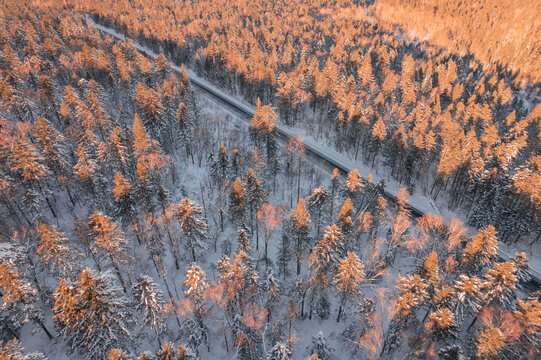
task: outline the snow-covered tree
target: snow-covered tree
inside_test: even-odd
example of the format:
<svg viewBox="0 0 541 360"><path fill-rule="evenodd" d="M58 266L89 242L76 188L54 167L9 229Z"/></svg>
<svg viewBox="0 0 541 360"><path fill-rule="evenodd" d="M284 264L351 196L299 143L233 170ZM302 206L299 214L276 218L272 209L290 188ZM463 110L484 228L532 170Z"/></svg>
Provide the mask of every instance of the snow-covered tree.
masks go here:
<svg viewBox="0 0 541 360"><path fill-rule="evenodd" d="M110 351L107 355L107 360L128 360L128 356L124 350L118 348L114 348L110 350Z"/></svg>
<svg viewBox="0 0 541 360"><path fill-rule="evenodd" d="M304 199L299 199L296 207L290 216L291 231L296 240L296 245L295 249L297 260L297 275L299 275L301 270L301 263L305 256L306 248L307 250L309 240L310 224L311 221L310 216L304 204Z"/></svg>
<svg viewBox="0 0 541 360"><path fill-rule="evenodd" d="M313 190L313 192L308 200L308 209L312 212L312 216L316 218L315 224L316 228L316 239L319 239L320 232L321 218L322 213L329 199L329 195L325 189L325 188L321 186Z"/></svg>
<svg viewBox="0 0 541 360"><path fill-rule="evenodd" d="M133 286L132 291L137 303L137 308L143 315L143 322L156 332L158 336L163 327L162 313L164 304L163 295L158 286L150 276L144 275L140 275L137 277L137 281Z"/></svg>
<svg viewBox="0 0 541 360"><path fill-rule="evenodd" d="M347 304L349 302L355 301L361 294L361 290L360 288L365 279L364 267L357 255L353 252L348 252L346 257L338 260L338 262L334 282L341 295L341 297L337 320L339 322L344 308Z"/></svg>
<svg viewBox="0 0 541 360"><path fill-rule="evenodd" d="M323 360L329 360L333 359L333 354L334 349L330 346L322 331L319 331L317 335L312 337L312 342L309 350L311 354L316 354L318 359Z"/></svg>
<svg viewBox="0 0 541 360"><path fill-rule="evenodd" d="M185 246L192 256L192 260L196 263L196 249L202 250L207 248L206 240L208 236L207 233L208 226L201 217L202 213L202 209L194 204L189 198L183 198L180 203L174 207L174 215L184 233L185 239Z"/></svg>
<svg viewBox="0 0 541 360"><path fill-rule="evenodd" d="M277 342L272 348L265 358L268 360L287 360L291 359L292 353L291 351L285 343L283 343Z"/></svg>
<svg viewBox="0 0 541 360"><path fill-rule="evenodd" d="M479 233L472 238L470 240L463 251L463 256L466 263L474 268L478 268L481 266L489 264L498 256L498 242L497 233L494 226L490 225L479 231Z"/></svg>
<svg viewBox="0 0 541 360"><path fill-rule="evenodd" d="M37 225L37 231L40 244L36 251L39 256L41 261L46 265L52 274L58 273L64 276L70 276L75 266L75 261L77 257L78 253L68 244L69 240L56 226L43 223Z"/></svg>
<svg viewBox="0 0 541 360"><path fill-rule="evenodd" d="M205 272L196 264L192 264L187 271L186 275L186 279L184 282L184 286L186 290L184 292L186 297L191 300L193 307L194 315L199 322L202 322L204 315L205 310L203 304L204 298L204 294L209 285L206 276Z"/></svg>
<svg viewBox="0 0 541 360"><path fill-rule="evenodd" d="M122 275L120 265L128 261L127 245L128 243L123 231L118 224L109 217L96 210L89 216L88 229L89 227L90 235L94 242L92 245L92 251L96 253L103 253L110 261L113 266L121 284L125 292L128 291Z"/></svg>
<svg viewBox="0 0 541 360"><path fill-rule="evenodd" d="M329 309L325 308L328 304L325 291L331 283L331 276L335 269L337 252L338 247L341 241L341 234L336 225L329 225L324 234L323 239L318 242L310 254L309 261L310 276L308 281L308 285L310 292L310 319L314 305L316 306L316 311L319 315L328 313Z"/></svg>
<svg viewBox="0 0 541 360"><path fill-rule="evenodd" d="M248 207L250 217L250 221L252 233L256 238L256 249L259 250L258 226L258 222L256 221L255 216L260 207L263 203L266 196L262 181L258 178L254 170L250 168L247 172L245 177L246 189L246 200Z"/></svg>
<svg viewBox="0 0 541 360"><path fill-rule="evenodd" d="M48 358L43 354L39 352L36 352L24 355L23 352L24 349L21 347L20 343L17 339L13 339L5 342L0 340L0 359L5 360L48 360Z"/></svg>
<svg viewBox="0 0 541 360"><path fill-rule="evenodd" d="M109 273L96 273L89 269L84 269L76 283L62 279L59 283L54 294L55 303L53 309L54 317L59 327L59 332L67 339L70 353L77 351L84 359L103 359L111 348L128 346L132 340L129 328L132 319L127 310L128 300L116 285Z"/></svg>
<svg viewBox="0 0 541 360"><path fill-rule="evenodd" d="M230 204L229 208L230 208L231 215L236 224L240 224L244 220L246 209L246 197L245 192L244 185L237 176L230 193Z"/></svg>

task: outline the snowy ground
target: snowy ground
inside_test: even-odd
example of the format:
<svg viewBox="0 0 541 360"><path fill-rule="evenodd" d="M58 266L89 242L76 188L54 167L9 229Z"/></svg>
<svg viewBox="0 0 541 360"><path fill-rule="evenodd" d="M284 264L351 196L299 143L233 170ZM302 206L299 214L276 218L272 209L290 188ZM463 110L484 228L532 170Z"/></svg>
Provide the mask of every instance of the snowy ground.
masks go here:
<svg viewBox="0 0 541 360"><path fill-rule="evenodd" d="M296 322L297 336L301 340L295 345L294 359L303 359L307 357L304 350L310 344L311 338L321 330L335 349L335 355L338 359L351 357L351 348L345 346L339 338L346 322L337 325L333 318L337 314L333 312L329 320L300 320ZM381 178L385 177L387 191L396 195L400 186L393 178L383 175L359 161L355 161L348 156L337 152L329 146L317 141L303 129L287 127L279 123L279 130L284 134L303 137L305 146L317 152L331 161L347 169L357 168L361 175L365 177L372 173L373 182L378 182ZM247 135L246 119L213 99L211 96L200 93L199 98L200 107L203 111L203 115L214 116L214 120L219 119L220 125L212 124L213 127L228 126L238 130L238 138L221 137L218 130L218 141L224 143L228 149L245 147L244 151L248 151L245 140ZM411 204L425 213L433 213L441 215L445 218L455 217L459 219L465 219L464 214L459 213L448 210L443 197L436 203L429 197L424 195L420 190L408 198ZM187 191L194 200L200 203L201 189L197 180L200 176L201 169L196 166L188 166L183 169L183 179L188 186ZM191 81L196 84L211 89L213 93L242 108L252 113L254 109L241 100L225 93L187 69ZM537 277L541 278L540 272L541 266L541 244L537 244L533 247L528 247L525 244L518 246L516 250L526 251L530 258ZM202 359L225 358L223 339L211 339L216 341L210 354L202 352ZM288 208L288 197L282 192L271 196L268 200L276 204L282 204ZM110 29L94 23L87 19L97 27L115 37L124 40L124 36ZM515 249L504 244L500 244L501 251L504 256L512 255ZM314 178L328 177L328 169L322 168L316 168ZM211 264L218 260L218 255L214 253L206 259L205 269L211 269ZM151 50L132 41L135 47L151 56L157 56ZM232 236L231 229L227 229L224 233L216 234L219 245L225 236ZM413 264L405 265L409 262L404 258L404 265L396 267L395 272L406 271ZM306 195L311 189L305 181L302 193ZM271 257L274 257L277 250L276 246L270 246ZM210 280L214 280L214 273L210 270L206 272ZM389 274L388 282L392 282L398 273ZM181 274L180 278L175 278L175 284L182 284L183 278ZM474 233L475 229L470 229L470 235ZM180 67L174 66L175 70L180 71ZM262 256L261 250L258 256Z"/></svg>

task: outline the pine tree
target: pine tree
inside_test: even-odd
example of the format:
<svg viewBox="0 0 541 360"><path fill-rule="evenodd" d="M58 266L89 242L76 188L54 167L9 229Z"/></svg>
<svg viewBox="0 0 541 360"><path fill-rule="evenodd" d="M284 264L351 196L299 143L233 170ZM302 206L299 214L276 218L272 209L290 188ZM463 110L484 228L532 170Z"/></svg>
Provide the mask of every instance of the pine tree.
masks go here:
<svg viewBox="0 0 541 360"><path fill-rule="evenodd" d="M164 342L161 346L156 352L156 358L160 360L175 360L175 350L173 344L169 342Z"/></svg>
<svg viewBox="0 0 541 360"><path fill-rule="evenodd" d="M126 293L127 288L121 273L120 266L123 263L128 261L127 247L128 243L122 230L117 223L107 216L96 210L89 216L88 229L89 227L90 235L94 242L92 245L92 252L97 253L102 252L111 262L114 268L120 282Z"/></svg>
<svg viewBox="0 0 541 360"><path fill-rule="evenodd" d="M312 217L316 216L316 239L319 239L321 220L321 215L324 208L328 201L329 197L327 192L324 187L318 187L320 188L315 188L308 200L308 208L312 213Z"/></svg>
<svg viewBox="0 0 541 360"><path fill-rule="evenodd" d="M517 287L518 281L517 272L517 268L514 262L510 261L498 262L494 263L493 268L488 269L484 277L486 291L485 296L488 303L493 301L505 305L509 305L512 298Z"/></svg>
<svg viewBox="0 0 541 360"><path fill-rule="evenodd" d="M486 358L490 359L497 358L504 349L507 344L507 340L505 334L498 328L491 326L485 329L482 329L476 339L476 356L479 358Z"/></svg>
<svg viewBox="0 0 541 360"><path fill-rule="evenodd" d="M16 338L11 340L4 343L4 341L0 341L0 359L5 360L48 360L48 357L39 352L35 352L27 355L23 355L23 349L20 344L20 343Z"/></svg>
<svg viewBox="0 0 541 360"><path fill-rule="evenodd" d="M7 310L10 314L10 321L14 324L16 328L10 330L13 332L23 325L33 321L41 327L50 339L54 338L45 326L42 314L37 305L38 300L37 291L25 278L23 273L12 264L8 263L9 249L3 249L5 258L0 258L0 289L2 304L1 310ZM12 260L20 261L14 255ZM8 320L5 327L9 329ZM8 255L5 255L7 251Z"/></svg>
<svg viewBox="0 0 541 360"><path fill-rule="evenodd" d="M338 264L334 282L341 295L340 303L337 320L339 322L344 308L348 302L355 301L360 296L361 292L360 286L364 282L365 278L364 267L355 253L351 251L347 253L347 257L340 259Z"/></svg>
<svg viewBox="0 0 541 360"><path fill-rule="evenodd" d="M143 323L156 331L158 337L164 326L162 317L162 313L164 305L163 294L159 289L158 286L150 276L142 275L137 276L137 281L133 286L132 291L137 303L137 310L143 313Z"/></svg>
<svg viewBox="0 0 541 360"><path fill-rule="evenodd" d="M120 127L116 126L111 132L109 140L111 149L113 154L111 154L115 160L114 165L121 169L124 174L126 173L127 167L130 160L130 156L128 148L124 136Z"/></svg>
<svg viewBox="0 0 541 360"><path fill-rule="evenodd" d="M121 173L117 172L114 177L113 181L114 187L112 191L114 199L118 209L118 214L123 218L131 219L134 215L134 208L133 193L132 184L128 181L125 178Z"/></svg>
<svg viewBox="0 0 541 360"><path fill-rule="evenodd" d="M130 317L127 311L128 301L122 294L120 289L116 287L111 277L106 273L96 273L89 269L84 269L76 283L64 280L60 280L59 284L54 294L55 303L53 308L54 318L60 327L60 332L68 341L70 354L78 350L84 359L103 359L111 348L130 345L131 337L129 330Z"/></svg>
<svg viewBox="0 0 541 360"><path fill-rule="evenodd" d="M517 298L517 308L514 312L514 314L520 322L521 321L524 327L524 331L521 335L522 340L528 348L531 345L538 348L541 344L541 300L535 297L534 295L523 300Z"/></svg>
<svg viewBox="0 0 541 360"><path fill-rule="evenodd" d="M411 314L414 310L420 306L422 306L428 297L427 288L428 286L418 274L413 275L409 274L405 277L399 276L396 287L400 291L400 295L398 297L398 309L405 315Z"/></svg>
<svg viewBox="0 0 541 360"><path fill-rule="evenodd" d="M58 176L64 174L68 167L68 154L66 148L66 140L62 134L54 128L50 122L42 117L38 117L35 124L33 134L42 151L43 157L49 168L53 169Z"/></svg>
<svg viewBox="0 0 541 360"><path fill-rule="evenodd" d="M202 250L207 248L206 240L208 236L207 233L208 225L201 219L202 209L194 204L190 199L184 197L179 205L176 205L174 209L174 215L184 233L186 240L185 246L190 253L191 253L193 262L196 262L196 247Z"/></svg>
<svg viewBox="0 0 541 360"><path fill-rule="evenodd" d="M382 118L378 117L376 121L373 125L371 133L372 137L372 151L373 155L372 160L372 167L374 166L377 155L387 135L387 131L384 123Z"/></svg>
<svg viewBox="0 0 541 360"><path fill-rule="evenodd" d="M296 207L293 212L290 216L291 230L296 239L297 272L297 275L300 275L301 267L301 261L304 259L309 240L310 224L311 221L310 216L304 205L304 201L301 197L298 202Z"/></svg>
<svg viewBox="0 0 541 360"><path fill-rule="evenodd" d="M160 134L158 133L165 125L164 110L165 110L156 92L151 88L147 88L143 83L138 83L135 89L134 97L138 108L144 116L145 124L150 128L154 135Z"/></svg>
<svg viewBox="0 0 541 360"><path fill-rule="evenodd" d="M326 301L320 300L325 298L325 291L331 283L331 276L335 268L336 260L336 255L338 247L341 242L342 235L336 225L329 225L324 234L323 239L318 242L309 256L309 260L310 276L308 282L308 286L311 291L310 304L310 319L312 315L314 301L319 305ZM325 313L326 309L322 309L317 313Z"/></svg>
<svg viewBox="0 0 541 360"><path fill-rule="evenodd" d="M470 311L474 313L478 313L485 301L485 296L482 291L483 289L483 285L482 281L479 277L475 276L470 277L461 273L459 279L455 283L456 299L458 300L458 304L457 308L459 317L462 318L465 311Z"/></svg>
<svg viewBox="0 0 541 360"><path fill-rule="evenodd" d="M37 182L44 178L52 174L49 169L44 163L44 159L32 143L31 143L23 136L18 139L15 143L12 154L11 161L13 164L11 168L14 171L21 171L21 174L24 180L29 181Z"/></svg>
<svg viewBox="0 0 541 360"><path fill-rule="evenodd" d="M369 52L363 56L362 66L358 69L358 73L359 79L360 79L363 86L370 89L374 84L375 80L372 71L371 57L371 53Z"/></svg>
<svg viewBox="0 0 541 360"><path fill-rule="evenodd" d="M184 286L186 289L184 293L187 298L190 299L193 305L194 315L199 322L202 322L204 314L204 309L203 305L204 297L205 292L209 285L206 276L205 272L198 266L193 263L187 271L186 275L186 279L184 282Z"/></svg>
<svg viewBox="0 0 541 360"><path fill-rule="evenodd" d="M70 276L75 266L78 253L68 245L69 239L56 226L43 223L37 225L37 231L40 242L40 245L36 251L39 256L41 261L46 264L51 274L60 274L63 276Z"/></svg>
<svg viewBox="0 0 541 360"><path fill-rule="evenodd" d="M74 167L74 172L84 183L92 185L93 183L93 177L96 170L96 162L91 157L87 150L83 144L79 144L78 148L76 152L77 159L77 163Z"/></svg>
<svg viewBox="0 0 541 360"><path fill-rule="evenodd" d="M117 348L112 348L108 354L107 355L107 360L128 360L128 356L124 350Z"/></svg>
<svg viewBox="0 0 541 360"><path fill-rule="evenodd" d="M339 188L340 178L340 174L337 168L334 168L332 174L331 178L330 195L330 204L331 202L330 217L328 217L332 220L333 219L333 215L335 198L336 193Z"/></svg>
<svg viewBox="0 0 541 360"><path fill-rule="evenodd" d="M317 335L312 337L312 342L310 348L310 353L316 355L316 358L322 360L329 360L333 359L333 350L330 346L322 331L319 331Z"/></svg>
<svg viewBox="0 0 541 360"><path fill-rule="evenodd" d="M239 225L243 223L246 210L246 197L245 192L244 185L237 176L233 184L232 189L230 193L230 209L231 215L236 224Z"/></svg>
<svg viewBox="0 0 541 360"><path fill-rule="evenodd" d="M242 224L239 230L238 235L238 251L242 250L244 252L249 255L252 253L252 245L250 240L248 236L248 231L245 226L246 225Z"/></svg>
<svg viewBox="0 0 541 360"><path fill-rule="evenodd" d="M143 155L146 155L152 152L153 148L153 142L152 140L146 131L146 129L139 117L137 112L134 117L133 127L132 129L134 141L134 149L136 157L139 157Z"/></svg>
<svg viewBox="0 0 541 360"><path fill-rule="evenodd" d="M278 119L278 115L274 111L270 105L262 106L259 98L258 98L255 112L250 123L250 132L254 140L256 146L262 143L265 143L266 149L267 162L270 162L274 155L275 147L275 123Z"/></svg>
<svg viewBox="0 0 541 360"><path fill-rule="evenodd" d="M292 353L291 351L286 344L279 342L273 346L273 347L266 357L267 360L287 360L291 359Z"/></svg>
<svg viewBox="0 0 541 360"><path fill-rule="evenodd" d="M362 179L358 173L357 169L352 169L348 174L347 178L344 183L346 195L354 200L361 192L365 185Z"/></svg>
<svg viewBox="0 0 541 360"><path fill-rule="evenodd" d="M432 325L432 331L443 335L447 334L451 330L455 328L457 324L456 321L456 317L454 313L450 309L446 307L442 307L430 313L429 318Z"/></svg>
<svg viewBox="0 0 541 360"><path fill-rule="evenodd" d="M268 319L271 318L275 308L280 304L280 300L279 286L273 270L271 266L267 270L263 285L265 293L264 307L268 312Z"/></svg>
<svg viewBox="0 0 541 360"><path fill-rule="evenodd" d="M246 174L246 199L250 216L250 219L252 234L255 234L256 238L256 249L259 250L258 223L255 218L255 216L260 207L263 203L266 196L262 181L257 177L253 169L249 168Z"/></svg>
<svg viewBox="0 0 541 360"><path fill-rule="evenodd" d="M350 240L350 236L353 229L353 220L354 212L352 201L348 196L344 202L337 216L336 222L341 232L344 236L344 256L348 251L352 250L352 246L353 244Z"/></svg>
<svg viewBox="0 0 541 360"><path fill-rule="evenodd" d="M223 144L220 144L220 151L219 149L218 157L212 167L212 172L214 176L222 181L222 182L227 180L227 172L229 165L229 161L227 153L225 148Z"/></svg>
<svg viewBox="0 0 541 360"><path fill-rule="evenodd" d="M490 225L483 229L468 242L463 252L463 256L466 263L476 268L480 266L490 264L498 255L498 244L497 233L494 226Z"/></svg>

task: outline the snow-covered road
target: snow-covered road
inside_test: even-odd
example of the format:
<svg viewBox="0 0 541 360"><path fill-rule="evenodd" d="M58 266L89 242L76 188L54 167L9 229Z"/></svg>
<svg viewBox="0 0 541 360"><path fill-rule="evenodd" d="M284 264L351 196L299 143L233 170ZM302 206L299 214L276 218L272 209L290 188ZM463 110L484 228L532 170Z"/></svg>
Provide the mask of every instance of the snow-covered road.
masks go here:
<svg viewBox="0 0 541 360"><path fill-rule="evenodd" d="M322 159L333 166L339 169L342 173L346 173L353 169L357 169L360 175L366 178L371 173L374 184L383 179L376 174L369 167L351 160L342 154L306 135L299 129L290 128L282 124L277 124L276 128L279 135L286 138L302 137L306 150L313 155ZM245 119L249 122L255 111L253 107L226 93L209 82L197 75L189 69L185 68L191 82L196 86L228 106L245 115ZM413 215L418 216L429 213L439 214L440 210L431 198L418 192L418 193L408 198ZM532 281L529 285L532 289L541 287L541 254L532 254L530 260L532 271ZM126 37L113 29L94 22L90 17L86 16L87 22L99 30L125 42ZM385 179L386 196L392 199L396 199L395 195L401 186L392 179ZM131 39L133 46L142 53L154 59L159 55L155 52ZM511 253L515 250L500 242L500 256L503 261L512 258ZM450 211L440 211L445 218L452 216L460 218ZM172 63L173 70L181 73L181 67ZM475 230L470 228L469 234L473 235Z"/></svg>

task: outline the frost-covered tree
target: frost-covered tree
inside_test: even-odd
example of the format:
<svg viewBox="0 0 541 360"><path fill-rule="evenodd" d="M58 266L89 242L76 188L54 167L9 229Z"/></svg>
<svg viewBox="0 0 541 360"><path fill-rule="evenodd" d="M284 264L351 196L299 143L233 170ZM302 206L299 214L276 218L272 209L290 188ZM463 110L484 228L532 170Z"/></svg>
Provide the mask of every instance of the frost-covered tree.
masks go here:
<svg viewBox="0 0 541 360"><path fill-rule="evenodd" d="M129 329L131 317L128 311L128 300L117 286L109 273L96 273L89 269L84 269L76 283L64 279L60 281L54 293L55 302L53 307L54 317L59 327L59 333L66 338L69 345L69 353L77 351L84 359L103 359L111 348L128 346L131 341L131 335Z"/></svg>
<svg viewBox="0 0 541 360"><path fill-rule="evenodd" d="M8 311L10 315L9 319L15 328L11 328L10 324L6 322L5 327L13 332L22 326L32 321L39 325L50 339L54 338L45 325L42 313L38 305L38 297L37 291L27 279L25 279L24 274L15 267L11 260L17 260L15 254L10 255L13 259L6 259L6 254L10 252L8 248L0 248L0 255L4 255L0 260L0 291L2 304L1 309Z"/></svg>
<svg viewBox="0 0 541 360"><path fill-rule="evenodd" d="M346 257L338 260L334 283L341 295L338 313L337 322L339 322L344 308L348 302L354 302L361 294L361 286L365 279L364 266L354 252L348 252Z"/></svg>
<svg viewBox="0 0 541 360"><path fill-rule="evenodd" d="M34 127L33 136L35 137L43 155L45 161L50 169L54 171L57 176L65 174L69 164L69 155L67 150L65 137L57 130L53 126L49 121L39 116Z"/></svg>
<svg viewBox="0 0 541 360"><path fill-rule="evenodd" d="M398 308L403 315L408 315L424 304L428 297L427 287L428 287L427 283L417 274L413 275L409 274L403 278L400 274L396 286L400 293L397 299Z"/></svg>
<svg viewBox="0 0 541 360"><path fill-rule="evenodd" d="M186 276L186 280L184 281L184 285L185 289L184 293L187 298L190 299L193 307L194 316L202 327L202 322L205 315L204 300L204 295L209 285L206 276L205 272L196 264L192 264L187 271Z"/></svg>
<svg viewBox="0 0 541 360"><path fill-rule="evenodd" d="M133 186L120 172L116 172L113 180L114 186L112 192L115 202L117 206L117 214L124 219L130 219L133 217L135 208L133 193Z"/></svg>
<svg viewBox="0 0 541 360"><path fill-rule="evenodd" d="M258 178L254 170L250 168L247 172L245 177L246 191L246 200L249 212L251 228L252 233L256 238L256 249L259 250L258 223L255 218L255 216L260 207L263 203L266 195L262 181Z"/></svg>
<svg viewBox="0 0 541 360"><path fill-rule="evenodd" d="M48 360L48 358L43 354L39 352L36 352L28 354L23 354L23 348L20 343L17 339L13 339L5 342L0 340L0 359L5 360Z"/></svg>
<svg viewBox="0 0 541 360"><path fill-rule="evenodd" d="M329 225L324 234L323 239L318 242L310 254L309 261L310 276L308 281L308 285L310 292L310 319L312 316L312 311L315 304L316 312L320 314L328 313L329 310L324 308L328 303L325 292L331 283L331 276L335 269L337 249L341 241L342 236L336 225Z"/></svg>
<svg viewBox="0 0 541 360"><path fill-rule="evenodd" d="M184 233L186 249L191 253L193 262L196 262L196 249L202 250L207 248L206 240L208 236L207 233L208 226L201 217L202 215L202 209L194 204L189 198L183 198L180 203L174 207L174 215Z"/></svg>
<svg viewBox="0 0 541 360"><path fill-rule="evenodd" d="M335 198L340 186L340 181L341 177L339 172L337 168L334 168L331 176L330 187L330 201L331 207L329 219L330 218L332 222L332 218L333 220L334 206Z"/></svg>
<svg viewBox="0 0 541 360"><path fill-rule="evenodd" d="M468 241L464 250L463 251L463 256L466 264L475 269L479 269L481 266L489 264L498 256L498 242L497 233L493 225L489 225Z"/></svg>
<svg viewBox="0 0 541 360"><path fill-rule="evenodd" d="M297 260L297 275L300 275L301 267L301 263L305 256L305 253L309 243L310 222L311 222L310 216L304 204L304 200L301 198L298 202L296 207L290 216L290 221L291 231L296 240L296 244L295 249Z"/></svg>
<svg viewBox="0 0 541 360"><path fill-rule="evenodd" d="M107 360L128 360L128 356L124 350L118 348L114 348L110 350L110 351L107 355Z"/></svg>
<svg viewBox="0 0 541 360"><path fill-rule="evenodd" d="M486 288L485 297L487 302L495 302L500 304L509 306L514 296L514 293L517 288L518 281L517 272L517 268L514 262L510 261L504 262L497 262L493 264L493 267L488 269L484 277L484 287Z"/></svg>
<svg viewBox="0 0 541 360"><path fill-rule="evenodd" d="M109 259L125 292L128 291L124 280L122 276L120 265L128 261L128 257L127 248L128 242L122 230L118 224L109 217L96 210L88 217L88 227L90 234L90 236L94 241L91 248L94 253L101 253Z"/></svg>
<svg viewBox="0 0 541 360"><path fill-rule="evenodd" d="M267 163L273 158L275 149L275 123L278 119L278 115L274 111L270 105L262 105L260 99L257 98L256 110L250 122L250 133L254 141L256 146L260 146L260 144L265 144L267 154Z"/></svg>
<svg viewBox="0 0 541 360"><path fill-rule="evenodd" d="M285 343L277 342L272 348L265 358L268 360L287 360L291 359L292 353L291 351Z"/></svg>
<svg viewBox="0 0 541 360"><path fill-rule="evenodd" d="M143 322L156 332L157 336L159 336L164 324L163 325L162 313L164 304L163 295L158 286L150 276L144 275L139 275L137 278L137 282L133 285L132 290L137 304L137 308L143 315Z"/></svg>
<svg viewBox="0 0 541 360"><path fill-rule="evenodd" d="M308 207L312 214L312 218L316 217L315 218L316 235L315 239L319 239L320 232L321 218L322 213L329 199L329 195L323 186L313 189L313 192L308 200Z"/></svg>
<svg viewBox="0 0 541 360"><path fill-rule="evenodd" d="M272 267L268 267L263 284L263 288L265 296L264 301L264 306L268 312L268 319L270 319L275 308L277 308L280 302L279 286L274 274Z"/></svg>
<svg viewBox="0 0 541 360"><path fill-rule="evenodd" d="M468 312L476 314L480 311L485 301L485 296L483 292L483 282L479 277L475 276L470 277L461 273L458 280L455 281L455 290L457 302L457 313L461 319L467 311Z"/></svg>
<svg viewBox="0 0 541 360"><path fill-rule="evenodd" d="M360 176L357 169L352 169L348 174L346 179L344 182L344 192L346 196L352 199L356 199L361 192L365 186L365 184L363 180Z"/></svg>
<svg viewBox="0 0 541 360"><path fill-rule="evenodd" d="M311 345L309 349L311 354L317 355L317 358L321 360L330 360L334 358L332 354L334 350L328 343L328 341L325 337L322 331L319 331L317 335L312 337L312 341Z"/></svg>
<svg viewBox="0 0 541 360"><path fill-rule="evenodd" d="M343 249L341 249L344 256L348 253L346 252L353 250L354 244L352 237L354 212L353 203L349 197L345 199L345 200L338 214L336 219L336 223L341 232L343 236Z"/></svg>
<svg viewBox="0 0 541 360"><path fill-rule="evenodd" d="M39 256L41 261L47 266L51 274L55 274L57 273L63 276L71 276L74 268L76 268L76 261L78 253L69 244L69 239L56 226L43 223L37 225L37 231L40 244L36 251Z"/></svg>
<svg viewBox="0 0 541 360"><path fill-rule="evenodd" d="M230 194L230 204L229 206L232 218L238 224L242 223L244 219L246 210L246 198L244 185L237 176L233 184Z"/></svg>

